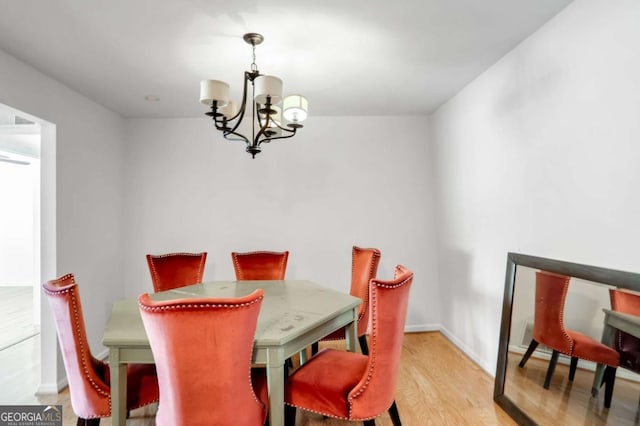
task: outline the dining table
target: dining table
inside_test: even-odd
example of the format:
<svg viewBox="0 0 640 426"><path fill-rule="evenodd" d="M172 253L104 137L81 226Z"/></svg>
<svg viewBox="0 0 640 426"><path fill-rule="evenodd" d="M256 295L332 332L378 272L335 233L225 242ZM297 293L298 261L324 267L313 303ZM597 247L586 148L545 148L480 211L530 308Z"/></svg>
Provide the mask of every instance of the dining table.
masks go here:
<svg viewBox="0 0 640 426"><path fill-rule="evenodd" d="M284 424L284 391L285 361L293 355L299 352L301 364L306 361L306 348L337 329L345 328L346 349L355 353L356 348L357 312L361 299L307 280L258 280L254 281L213 281L150 294L151 299L159 301L206 297L217 298L238 297L247 295L259 288L263 289L264 295L255 333L252 365L266 367L269 401L269 421L271 426L280 426ZM110 317L105 327L102 343L108 348L111 383L112 424L116 426L125 425L127 412L126 401L127 365L131 363L154 363L153 355L144 327L136 298L115 301Z"/></svg>
<svg viewBox="0 0 640 426"><path fill-rule="evenodd" d="M603 311L605 315L603 332L601 342L609 347L613 347L616 329L622 331L634 336L640 338L640 316L628 314L604 308ZM597 364L592 385L592 396L597 398L603 380L604 372L606 366L603 364Z"/></svg>

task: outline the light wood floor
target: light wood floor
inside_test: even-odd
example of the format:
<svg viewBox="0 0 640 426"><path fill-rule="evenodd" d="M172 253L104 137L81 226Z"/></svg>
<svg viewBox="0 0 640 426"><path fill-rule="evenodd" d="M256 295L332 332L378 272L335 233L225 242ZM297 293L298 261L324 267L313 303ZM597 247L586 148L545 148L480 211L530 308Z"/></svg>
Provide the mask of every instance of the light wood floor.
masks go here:
<svg viewBox="0 0 640 426"><path fill-rule="evenodd" d="M531 357L523 368L518 367L522 354L509 353L505 389L505 394L519 407L541 424L584 425L614 425L619 426L640 424L640 383L616 377L612 402L610 409L604 409L604 387L596 398L591 398L591 390L594 372L581 369L579 363L573 383L568 380L569 366L559 363L553 375L549 390L544 389L543 385L549 361Z"/></svg>
<svg viewBox="0 0 640 426"><path fill-rule="evenodd" d="M400 375L396 397L397 404L404 425L511 425L516 424L492 401L493 379L463 354L438 332L405 334ZM28 355L38 343L27 341L13 347L11 351L0 352L0 404L50 404L63 405L64 425L75 425L76 418L71 409L68 389L57 395L35 396L36 382L33 376L40 369ZM298 411L296 426L311 426L315 425L332 426L353 424ZM155 425L153 416L156 406L133 411L127 425L132 426ZM376 425L392 425L387 413L376 420ZM103 419L100 425L111 426L111 419ZM339 347L340 343L330 344Z"/></svg>
<svg viewBox="0 0 640 426"><path fill-rule="evenodd" d="M0 286L0 350L4 349L38 334L39 328L33 324L33 291L32 287L24 286Z"/></svg>

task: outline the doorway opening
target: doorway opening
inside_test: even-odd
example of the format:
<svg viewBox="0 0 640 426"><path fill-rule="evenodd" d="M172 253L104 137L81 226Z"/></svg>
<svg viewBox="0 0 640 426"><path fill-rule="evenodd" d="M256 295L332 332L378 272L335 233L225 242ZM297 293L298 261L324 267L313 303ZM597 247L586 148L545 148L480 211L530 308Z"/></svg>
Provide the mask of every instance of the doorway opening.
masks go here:
<svg viewBox="0 0 640 426"><path fill-rule="evenodd" d="M49 326L42 326L41 285L43 274L50 275L55 272L55 125L0 103L0 235L0 352L1 362L0 399L5 403L34 403L35 394L48 380L43 379L45 369L55 376L56 366L55 331ZM4 392L16 393L9 400ZM40 211L49 211L43 217Z"/></svg>

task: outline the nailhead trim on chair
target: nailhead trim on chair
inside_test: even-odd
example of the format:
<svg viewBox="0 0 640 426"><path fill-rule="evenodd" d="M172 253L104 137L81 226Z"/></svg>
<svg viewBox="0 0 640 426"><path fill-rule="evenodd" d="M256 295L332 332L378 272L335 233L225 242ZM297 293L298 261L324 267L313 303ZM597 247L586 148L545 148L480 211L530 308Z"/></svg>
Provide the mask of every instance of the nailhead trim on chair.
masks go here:
<svg viewBox="0 0 640 426"><path fill-rule="evenodd" d="M377 315L375 316L371 315L371 321L372 333L371 346L369 356L372 361L367 372L367 377L364 383L358 391L349 398L349 419L356 420L369 420L367 419L352 419L352 401L363 394L367 388L371 379L375 365L377 349L377 332L378 320ZM389 284L378 281L374 281L375 285L372 289L370 300L371 311L373 312L377 307L377 293L376 291L378 287L392 289L400 287L404 285L413 278L413 273L399 283L395 284Z"/></svg>
<svg viewBox="0 0 640 426"><path fill-rule="evenodd" d="M161 311L177 310L195 307L198 308L240 308L249 306L263 299L263 295L247 303L233 304L222 303L218 304L210 303L183 303L178 305L164 306L150 306L139 303L139 305L143 310L152 312Z"/></svg>
<svg viewBox="0 0 640 426"><path fill-rule="evenodd" d="M263 254L282 255L283 253L284 252L266 251L251 251L253 252L236 253L237 256L253 255L258 254ZM241 271L240 266L238 262L237 257L234 257L233 260L234 266L234 270L236 274ZM284 263L288 261L288 255L284 256L281 262L281 267L284 268L286 264Z"/></svg>
<svg viewBox="0 0 640 426"><path fill-rule="evenodd" d="M71 284L65 288L54 292L45 288L44 291L48 294L54 296L58 296L63 294L70 293L73 308L75 325L76 337L81 336L81 329L76 298L75 289L78 287L73 274L67 274L60 278L52 281L55 283L71 278ZM78 338L80 349L81 361L84 374L95 390L102 395L108 398L109 404L109 412L104 415L95 415L87 418L96 418L107 417L111 415L111 403L110 392L105 392L90 376L85 355L85 350L82 339Z"/></svg>
<svg viewBox="0 0 640 426"><path fill-rule="evenodd" d="M200 265L200 271L204 271L205 264L206 260L203 256L203 253L192 253L180 252L178 253L168 253L160 255L149 255L153 261L153 259L172 257L179 256L202 257ZM153 277L153 282L158 282L161 280L155 264L152 260L150 263L151 269L151 273Z"/></svg>
<svg viewBox="0 0 640 426"><path fill-rule="evenodd" d="M570 342L570 350L572 354L573 352L574 346L574 342L573 340L566 331L565 329L564 320L564 309L562 309L560 313L560 317L559 319L563 334ZM568 283L564 286L563 297L565 297L568 292L568 287L569 287ZM564 353L563 351L559 351L559 352Z"/></svg>
<svg viewBox="0 0 640 426"><path fill-rule="evenodd" d="M194 307L199 308L208 308L212 309L221 308L234 308L238 309L250 306L262 300L265 296L261 296L247 303L184 303L168 306L151 306L145 305L140 302L138 303L141 309L151 312L175 311ZM256 395L254 390L251 375L251 367L247 376L250 390L255 401L261 405L265 409L267 408L263 402ZM251 359L253 352L253 345L251 346L249 358Z"/></svg>

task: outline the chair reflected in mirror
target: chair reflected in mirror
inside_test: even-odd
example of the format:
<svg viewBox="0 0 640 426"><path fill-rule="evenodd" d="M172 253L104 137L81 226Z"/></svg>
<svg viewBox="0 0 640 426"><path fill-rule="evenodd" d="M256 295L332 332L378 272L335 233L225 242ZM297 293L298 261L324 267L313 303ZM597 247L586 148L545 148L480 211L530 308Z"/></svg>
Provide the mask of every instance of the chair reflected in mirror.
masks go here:
<svg viewBox="0 0 640 426"><path fill-rule="evenodd" d="M549 389L552 377L554 373L560 353L570 357L569 380L573 382L579 359L587 360L606 365L604 378L605 390L605 407L610 407L615 378L615 372L619 364L620 356L617 351L580 332L565 328L564 321L564 307L570 281L570 277L545 271L537 271L536 276L535 301L533 337L526 352L520 362L518 367L523 368L540 343L553 350L543 385L545 389Z"/></svg>
<svg viewBox="0 0 640 426"><path fill-rule="evenodd" d="M640 373L640 338L617 329L614 340L614 348L620 355L620 367L627 369L636 373ZM625 290L610 289L610 297L612 310L636 316L640 316L640 294Z"/></svg>

